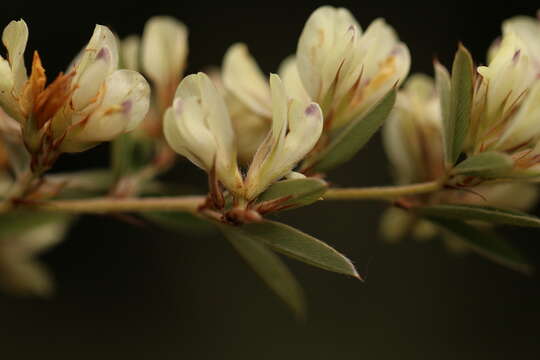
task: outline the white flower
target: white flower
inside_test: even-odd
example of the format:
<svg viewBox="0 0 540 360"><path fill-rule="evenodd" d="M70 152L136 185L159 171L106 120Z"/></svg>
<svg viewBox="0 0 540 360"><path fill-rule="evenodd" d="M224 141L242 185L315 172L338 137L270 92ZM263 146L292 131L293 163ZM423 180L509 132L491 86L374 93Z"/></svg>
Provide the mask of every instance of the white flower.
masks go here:
<svg viewBox="0 0 540 360"><path fill-rule="evenodd" d="M393 29L381 19L375 20L363 34L359 25L347 9L325 6L316 10L307 21L299 40L297 52L297 66L299 74L305 88L313 101L320 103L324 111L328 129L342 126L353 118L362 114L378 101L394 86L405 79L410 67L410 55L407 47L399 41Z"/></svg>
<svg viewBox="0 0 540 360"><path fill-rule="evenodd" d="M24 53L28 38L28 29L26 23L22 20L17 21L11 21L6 27L3 32L2 41L8 52L8 56L7 60L0 56L0 104L9 115L20 122L24 121L30 109L21 107L19 100L22 97L24 89L28 79L26 69L24 62Z"/></svg>
<svg viewBox="0 0 540 360"><path fill-rule="evenodd" d="M505 20L502 25L503 36L512 33L521 39L528 53L536 68L540 68L540 20L537 18L526 16L518 16Z"/></svg>
<svg viewBox="0 0 540 360"><path fill-rule="evenodd" d="M227 50L223 62L221 77L225 97L236 136L239 161L243 164L249 164L259 146L264 140L271 125L271 101L270 90L266 78L248 51L246 45L238 43L233 45Z"/></svg>
<svg viewBox="0 0 540 360"><path fill-rule="evenodd" d="M156 16L149 19L145 25L141 43L142 69L152 82L157 93L157 98L163 108L170 106L175 90L181 79L185 68L188 51L187 39L188 33L186 26L175 18L167 16Z"/></svg>
<svg viewBox="0 0 540 360"><path fill-rule="evenodd" d="M172 148L192 161L196 165L210 173L214 168L218 179L234 196L250 201L254 199L270 185L289 174L297 163L311 150L318 140L322 131L322 112L316 103L307 104L297 100L288 98L282 83L277 75L271 75L270 82L272 105L272 126L265 140L259 147L249 167L246 178L242 178L237 163L236 135L224 101L215 86L205 74L200 73L185 78L178 88L173 106L166 113L164 123L165 137Z"/></svg>
<svg viewBox="0 0 540 360"><path fill-rule="evenodd" d="M269 77L272 97L272 127L265 141L260 146L250 166L246 180L246 197L250 199L254 198L267 188L271 184L290 173L296 164L304 158L317 142L322 132L323 122L322 111L316 103L311 103L307 106L301 101L294 99L289 100L279 76L273 74Z"/></svg>
<svg viewBox="0 0 540 360"><path fill-rule="evenodd" d="M383 143L396 177L398 183L405 184L435 180L444 173L444 153L442 133L442 119L439 96L436 92L433 79L426 76L417 74L410 77L403 89L399 92L396 104L383 129Z"/></svg>
<svg viewBox="0 0 540 360"><path fill-rule="evenodd" d="M66 152L77 152L95 145L100 142L112 140L122 133L131 131L142 121L148 110L150 90L147 82L139 73L129 70L118 70L118 52L116 39L110 30L106 27L97 24L93 35L79 60L75 62L72 70L74 75L65 91L72 94L51 120L51 127L56 138L66 134L60 146L60 150Z"/></svg>
<svg viewBox="0 0 540 360"><path fill-rule="evenodd" d="M4 42L8 48L11 73L11 90L3 91L7 88L3 83L0 99L2 105L9 114L21 123L26 145L32 153L41 153L45 151L68 152L79 152L96 145L100 142L112 140L122 133L133 130L147 113L149 105L149 87L145 79L136 72L128 70L118 70L118 51L115 37L106 26L96 25L92 38L84 50L74 61L67 74L61 74L49 86L45 87L46 78L39 56L35 54L30 78L27 78L22 57L26 45L27 33L26 24L22 21L10 23L4 32ZM0 66L3 77L8 75L5 60ZM33 120L30 125L28 119Z"/></svg>
<svg viewBox="0 0 540 360"><path fill-rule="evenodd" d="M198 73L184 78L177 90L173 106L166 111L164 119L164 131L165 137L171 147L180 154L186 157L196 165L209 173L215 167L217 178L233 193L241 193L242 183L240 172L238 168L235 136L226 105L215 86L204 73Z"/></svg>

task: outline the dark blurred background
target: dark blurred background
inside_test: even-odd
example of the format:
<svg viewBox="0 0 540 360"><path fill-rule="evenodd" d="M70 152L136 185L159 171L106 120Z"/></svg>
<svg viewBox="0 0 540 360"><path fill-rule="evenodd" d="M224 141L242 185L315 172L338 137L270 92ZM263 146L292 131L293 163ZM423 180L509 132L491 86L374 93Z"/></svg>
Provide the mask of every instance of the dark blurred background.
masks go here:
<svg viewBox="0 0 540 360"><path fill-rule="evenodd" d="M457 256L450 254L438 240L422 244L410 239L394 246L383 243L377 233L378 218L385 206L378 203L324 203L280 215L280 219L316 236L350 256L366 279L365 283L286 260L304 286L309 303L309 318L300 324L219 236L174 235L148 227L134 227L109 217L84 217L74 225L64 242L42 258L56 276L58 291L51 300L20 299L0 294L0 359L131 359L491 359L537 359L540 348L540 284L538 275L527 277L501 267L475 255ZM245 41L265 72L274 71L282 59L295 51L297 39L309 14L322 3L312 1L256 2L246 5L200 1L86 2L53 3L18 0L0 4L0 23L3 28L11 19L24 18L30 26L29 50L38 49L50 76L62 70L89 39L95 23L109 25L121 36L141 32L146 19L155 14L170 14L184 21L190 29L189 73L211 65L219 65L226 49L235 41ZM487 47L499 33L501 20L519 14L535 15L537 3L516 1L501 6L469 1L391 2L374 1L332 1L332 5L349 7L364 28L376 17L385 17L409 47L413 57L412 72L430 72L434 55L448 66L459 40L466 44L477 61L483 61ZM371 142L352 162L331 174L330 180L345 186L384 185L391 181L379 137ZM501 230L540 268L539 231L505 229ZM104 166L107 162L106 144L90 152L60 159L60 170ZM190 182L205 191L203 174L185 161L174 171L173 178L180 182Z"/></svg>

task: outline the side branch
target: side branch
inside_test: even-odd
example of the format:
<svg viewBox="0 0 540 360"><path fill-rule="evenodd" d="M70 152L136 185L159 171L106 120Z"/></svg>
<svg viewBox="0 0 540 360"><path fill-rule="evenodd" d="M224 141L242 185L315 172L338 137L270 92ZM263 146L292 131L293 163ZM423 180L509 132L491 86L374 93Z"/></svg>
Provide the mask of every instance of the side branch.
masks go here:
<svg viewBox="0 0 540 360"><path fill-rule="evenodd" d="M443 187L443 183L440 181L429 182L409 185L397 186L376 187L358 188L345 188L341 189L337 188L331 188L324 194L323 198L329 200L351 200L374 199L379 199L390 200L404 196L421 194L434 192L439 190Z"/></svg>
<svg viewBox="0 0 540 360"><path fill-rule="evenodd" d="M184 197L165 197L143 198L127 198L121 199L105 198L101 198L78 200L60 200L24 205L25 208L37 211L80 213L95 213L118 212L168 211L173 211L196 212L199 206L203 204L205 200L205 196L188 196Z"/></svg>

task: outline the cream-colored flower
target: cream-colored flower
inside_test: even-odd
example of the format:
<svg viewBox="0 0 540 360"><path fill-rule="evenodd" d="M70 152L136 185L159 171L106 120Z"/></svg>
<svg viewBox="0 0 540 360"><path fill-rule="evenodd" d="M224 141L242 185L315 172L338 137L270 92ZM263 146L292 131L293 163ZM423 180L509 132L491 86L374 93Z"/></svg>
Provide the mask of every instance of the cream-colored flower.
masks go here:
<svg viewBox="0 0 540 360"><path fill-rule="evenodd" d="M228 111L223 99L210 79L203 72L185 77L177 90L173 106L166 111L164 119L164 131L165 137L171 147L180 154L186 157L196 165L209 173L215 167L217 177L227 189L236 194L242 191L242 180L237 163L237 155L235 137Z"/></svg>
<svg viewBox="0 0 540 360"><path fill-rule="evenodd" d="M498 44L490 50L490 60L487 66L482 66L478 68L479 75L474 94L470 129L467 144L467 153L472 154L493 150L507 153L515 159L514 174L534 175L540 154L537 150L537 144L540 140L540 68L536 62L535 46L540 46L540 40L536 41L537 45L533 45L534 40L531 34L523 30L527 28L518 22L506 22L503 27L504 35Z"/></svg>
<svg viewBox="0 0 540 360"><path fill-rule="evenodd" d="M56 139L65 136L60 146L60 150L66 152L75 152L84 150L100 142L112 140L122 133L131 131L142 121L148 110L150 90L147 81L138 73L131 70L118 70L118 51L116 39L110 30L106 27L97 24L93 35L79 61L75 62L72 69L73 77L65 90L65 94L71 94L53 116L51 120L51 128ZM44 100L47 105L52 99L48 97Z"/></svg>
<svg viewBox="0 0 540 360"><path fill-rule="evenodd" d="M246 179L246 195L247 199L253 199L274 182L290 173L296 164L302 160L314 147L322 133L323 121L321 109L316 103L312 103L307 106L302 101L294 99L288 99L285 88L277 75L271 74L270 79L270 84L272 96L272 127L265 141L260 146L250 166Z"/></svg>
<svg viewBox="0 0 540 360"><path fill-rule="evenodd" d="M297 52L297 68L304 87L312 100L321 104L326 118L326 128L337 128L344 125L352 119L363 114L391 89L406 78L410 65L410 55L408 49L398 38L393 29L381 19L375 20L364 33L355 19L347 9L325 6L316 10L307 21L299 40Z"/></svg>
<svg viewBox="0 0 540 360"><path fill-rule="evenodd" d="M14 79L1 84L0 102L6 111L22 125L26 144L31 152L42 154L47 151L62 152L79 152L96 145L101 142L111 140L122 133L133 130L144 117L149 107L149 87L145 79L136 72L128 70L118 70L118 51L115 37L106 26L96 25L92 38L84 50L74 61L67 74L62 74L47 87L45 73L38 55L34 55L31 75L28 79L24 66L23 55L29 33L23 20L16 22L11 22L4 31L4 39L9 55L9 68L4 59L0 76Z"/></svg>
<svg viewBox="0 0 540 360"><path fill-rule="evenodd" d="M538 18L526 16L518 16L505 20L502 25L502 29L503 35L505 35L513 33L522 40L533 63L536 68L540 68L540 21Z"/></svg>
<svg viewBox="0 0 540 360"><path fill-rule="evenodd" d="M397 182L401 184L412 184L437 180L444 176L446 172L444 159L443 130L440 98L432 78L424 75L412 75L398 94L396 105L383 129L383 143ZM521 183L494 183L472 184L464 189L446 189L433 194L407 197L404 202L417 206L454 203L461 204L487 205L525 211L532 207L538 197L538 190L533 184ZM381 234L387 241L394 242L408 235L420 240L430 238L441 233L438 227L408 211L396 208L390 208L384 213L380 224ZM453 237L449 237L445 234L445 240L453 248L463 242Z"/></svg>
<svg viewBox="0 0 540 360"><path fill-rule="evenodd" d="M259 146L264 140L271 125L271 99L269 86L265 77L244 44L239 43L231 46L227 51L224 57L221 75L225 99L228 107L236 136L239 161L243 164L249 164Z"/></svg>
<svg viewBox="0 0 540 360"><path fill-rule="evenodd" d="M6 27L3 32L2 41L7 50L8 54L7 60L0 56L0 104L9 115L20 122L24 122L30 111L32 104L23 104L19 102L23 96L24 90L27 84L28 78L24 61L24 53L28 38L28 28L23 19L18 21L11 21Z"/></svg>
<svg viewBox="0 0 540 360"><path fill-rule="evenodd" d="M171 105L175 90L181 80L186 64L186 60L188 52L188 45L187 41L188 31L185 25L173 17L165 16L156 16L149 19L145 25L141 43L142 69L153 83L159 105L165 108Z"/></svg>
<svg viewBox="0 0 540 360"><path fill-rule="evenodd" d="M237 160L236 135L226 105L217 88L205 74L200 73L185 78L178 88L173 106L166 112L164 126L165 137L174 150L190 159L193 163L210 173L214 168L218 179L235 197L250 201L254 199L270 185L289 174L297 163L310 151L318 140L322 130L322 114L317 104L313 103L307 104L294 99L289 99L281 82L277 75L271 75L270 82L272 105L272 126L264 142L260 145L250 166L245 179L241 176Z"/></svg>
<svg viewBox="0 0 540 360"><path fill-rule="evenodd" d="M436 91L433 79L425 75L415 74L406 83L403 90L399 92L395 106L383 128L383 143L398 183L405 184L435 180L444 174L444 151L442 133L442 119L439 96Z"/></svg>

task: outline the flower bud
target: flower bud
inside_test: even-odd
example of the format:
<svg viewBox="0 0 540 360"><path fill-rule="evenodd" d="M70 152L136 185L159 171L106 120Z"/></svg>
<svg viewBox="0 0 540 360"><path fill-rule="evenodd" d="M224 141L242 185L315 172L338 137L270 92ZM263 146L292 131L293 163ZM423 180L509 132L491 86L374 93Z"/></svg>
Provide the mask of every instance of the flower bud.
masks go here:
<svg viewBox="0 0 540 360"><path fill-rule="evenodd" d="M164 109L169 106L172 102L175 90L180 82L185 67L188 50L187 41L188 31L184 24L174 18L166 16L155 16L148 20L145 26L141 43L142 68L144 72L151 80L157 93L157 98L159 105Z"/></svg>

